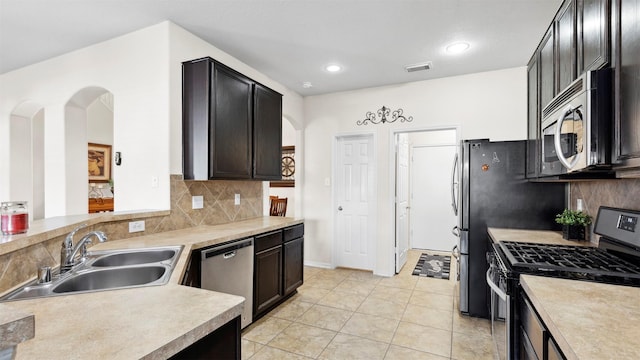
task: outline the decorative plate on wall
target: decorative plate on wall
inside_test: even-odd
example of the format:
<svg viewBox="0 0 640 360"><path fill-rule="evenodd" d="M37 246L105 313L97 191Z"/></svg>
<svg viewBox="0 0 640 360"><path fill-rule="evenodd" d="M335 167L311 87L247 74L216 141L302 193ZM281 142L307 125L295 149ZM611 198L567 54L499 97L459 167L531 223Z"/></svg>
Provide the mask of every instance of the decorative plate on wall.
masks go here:
<svg viewBox="0 0 640 360"><path fill-rule="evenodd" d="M295 187L295 146L282 146L282 161L281 165L282 173L282 180L278 181L270 181L270 187Z"/></svg>

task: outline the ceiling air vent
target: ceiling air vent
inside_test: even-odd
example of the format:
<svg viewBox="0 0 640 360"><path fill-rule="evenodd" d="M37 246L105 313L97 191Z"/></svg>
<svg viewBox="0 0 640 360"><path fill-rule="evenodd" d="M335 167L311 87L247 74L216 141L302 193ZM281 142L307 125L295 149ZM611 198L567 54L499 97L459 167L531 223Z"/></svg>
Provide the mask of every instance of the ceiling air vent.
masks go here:
<svg viewBox="0 0 640 360"><path fill-rule="evenodd" d="M432 62L430 61L428 62L410 65L405 66L405 70L408 72L413 72L417 71L428 70L432 68Z"/></svg>

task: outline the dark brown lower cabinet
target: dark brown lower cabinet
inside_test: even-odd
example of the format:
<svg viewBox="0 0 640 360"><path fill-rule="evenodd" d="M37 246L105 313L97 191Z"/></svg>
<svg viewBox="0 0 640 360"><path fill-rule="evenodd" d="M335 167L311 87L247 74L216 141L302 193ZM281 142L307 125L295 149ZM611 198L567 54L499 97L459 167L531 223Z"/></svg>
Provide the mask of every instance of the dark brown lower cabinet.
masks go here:
<svg viewBox="0 0 640 360"><path fill-rule="evenodd" d="M256 252L254 260L254 318L260 316L268 310L280 300L284 295L282 291L282 260L283 246L279 245L257 253Z"/></svg>
<svg viewBox="0 0 640 360"><path fill-rule="evenodd" d="M253 317L254 321L261 317L276 306L295 293L296 289L303 284L304 248L304 225L301 224L258 235L254 239L254 312Z"/></svg>
<svg viewBox="0 0 640 360"><path fill-rule="evenodd" d="M286 296L294 292L303 282L303 237L284 243L284 295Z"/></svg>
<svg viewBox="0 0 640 360"><path fill-rule="evenodd" d="M523 292L520 292L519 308L520 326L519 330L520 344L520 359L525 360L543 360L558 359L563 360L565 357L557 346L552 336L548 330L532 304Z"/></svg>
<svg viewBox="0 0 640 360"><path fill-rule="evenodd" d="M240 315L213 332L209 334L170 358L174 360L190 359L188 360L203 359L241 359L241 339L240 335L241 329L241 324Z"/></svg>

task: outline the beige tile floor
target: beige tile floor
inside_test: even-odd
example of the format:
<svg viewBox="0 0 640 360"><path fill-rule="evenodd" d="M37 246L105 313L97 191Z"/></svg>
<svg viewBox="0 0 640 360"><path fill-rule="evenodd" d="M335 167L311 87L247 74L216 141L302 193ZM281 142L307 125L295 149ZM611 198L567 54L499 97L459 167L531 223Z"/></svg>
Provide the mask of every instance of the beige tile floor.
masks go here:
<svg viewBox="0 0 640 360"><path fill-rule="evenodd" d="M403 360L418 359L466 359L481 360L494 358L489 321L460 315L457 309L457 287L453 263L450 280L445 280L414 276L411 273L422 251L411 250L407 263L399 274L391 278L375 276L370 272L338 268L333 270L305 267L305 282L294 296L264 317L244 330L242 336L242 358L254 360L275 359L399 359Z"/></svg>

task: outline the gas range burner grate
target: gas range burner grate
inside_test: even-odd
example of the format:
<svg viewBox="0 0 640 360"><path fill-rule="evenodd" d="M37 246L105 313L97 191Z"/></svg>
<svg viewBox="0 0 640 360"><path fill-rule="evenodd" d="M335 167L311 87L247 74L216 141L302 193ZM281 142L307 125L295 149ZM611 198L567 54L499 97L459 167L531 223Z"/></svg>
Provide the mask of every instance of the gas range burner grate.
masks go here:
<svg viewBox="0 0 640 360"><path fill-rule="evenodd" d="M512 242L499 242L500 246L512 267L517 270L528 270L528 272L555 272L559 275L571 273L586 277L600 276L605 277L621 277L631 279L640 279L640 267L611 254L599 248L591 247L556 245Z"/></svg>

